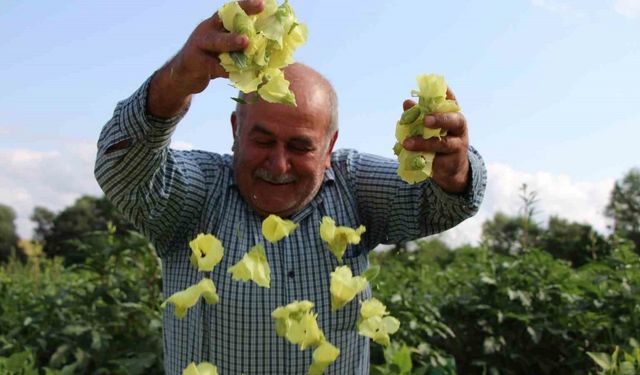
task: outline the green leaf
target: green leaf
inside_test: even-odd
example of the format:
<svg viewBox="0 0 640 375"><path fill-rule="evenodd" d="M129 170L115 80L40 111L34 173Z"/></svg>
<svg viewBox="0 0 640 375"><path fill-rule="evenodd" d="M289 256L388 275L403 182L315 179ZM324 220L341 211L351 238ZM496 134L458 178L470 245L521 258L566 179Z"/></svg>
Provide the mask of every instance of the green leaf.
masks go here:
<svg viewBox="0 0 640 375"><path fill-rule="evenodd" d="M599 353L586 352L592 359L597 364L604 370L607 371L611 369L612 369L612 365L609 354L603 353L597 352Z"/></svg>
<svg viewBox="0 0 640 375"><path fill-rule="evenodd" d="M155 362L158 356L154 353L140 353L134 357L115 360L111 361L111 362L116 364L123 369L125 373L133 375L138 375L148 373L148 368L152 366Z"/></svg>
<svg viewBox="0 0 640 375"><path fill-rule="evenodd" d="M82 335L84 333L90 330L90 327L79 325L69 325L64 328L62 333L69 335L76 336Z"/></svg>
<svg viewBox="0 0 640 375"><path fill-rule="evenodd" d="M28 351L22 351L24 352L15 353L8 358L6 362L6 369L10 372L20 373L24 367L25 363L30 362L31 360L31 353Z"/></svg>
<svg viewBox="0 0 640 375"><path fill-rule="evenodd" d="M380 266L376 265L374 266L370 266L367 270L363 272L361 276L365 278L370 282L376 278L379 274L380 270Z"/></svg>
<svg viewBox="0 0 640 375"><path fill-rule="evenodd" d="M64 345L59 346L54 353L50 358L49 363L50 366L54 367L58 367L65 363L71 348L66 344L62 344Z"/></svg>
<svg viewBox="0 0 640 375"><path fill-rule="evenodd" d="M235 64L239 69L246 69L248 66L248 61L246 55L242 52L236 51L232 51L234 52L229 52L230 57L231 57Z"/></svg>
<svg viewBox="0 0 640 375"><path fill-rule="evenodd" d="M59 374L62 375L73 375L77 373L76 370L77 366L78 368L78 363L74 363L63 367Z"/></svg>
<svg viewBox="0 0 640 375"><path fill-rule="evenodd" d="M529 326L527 327L527 331L530 335L533 341L537 344L540 342L541 336L533 327Z"/></svg>
<svg viewBox="0 0 640 375"><path fill-rule="evenodd" d="M393 359L392 363L398 366L401 374L410 374L412 367L412 362L410 353L409 348L404 344L399 351L395 355Z"/></svg>
<svg viewBox="0 0 640 375"><path fill-rule="evenodd" d="M239 97L231 97L231 99L238 103L243 104L248 104L247 101Z"/></svg>
<svg viewBox="0 0 640 375"><path fill-rule="evenodd" d="M622 362L620 365L619 370L619 374L622 375L636 375L637 373L634 364L630 362Z"/></svg>
<svg viewBox="0 0 640 375"><path fill-rule="evenodd" d="M611 356L611 361L614 365L615 366L618 362L619 348L620 347L616 346L614 352Z"/></svg>

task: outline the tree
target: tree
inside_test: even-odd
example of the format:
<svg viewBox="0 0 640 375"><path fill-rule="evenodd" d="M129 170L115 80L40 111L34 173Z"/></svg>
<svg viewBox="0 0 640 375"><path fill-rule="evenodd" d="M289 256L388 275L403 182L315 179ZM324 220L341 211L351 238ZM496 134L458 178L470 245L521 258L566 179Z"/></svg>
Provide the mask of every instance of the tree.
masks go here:
<svg viewBox="0 0 640 375"><path fill-rule="evenodd" d="M616 181L614 188L611 193L610 199L605 211L605 215L614 220L614 232L620 236L629 239L635 244L636 250L640 252L640 169L636 168L632 168L621 180Z"/></svg>
<svg viewBox="0 0 640 375"><path fill-rule="evenodd" d="M51 236L53 229L55 213L44 207L36 206L33 211L32 215L30 216L30 220L34 222L37 225L34 229L33 236L32 240L38 242L44 242L46 237Z"/></svg>
<svg viewBox="0 0 640 375"><path fill-rule="evenodd" d="M519 216L511 217L501 212L497 212L492 219L485 221L482 226L482 230L481 241L482 245L495 252L507 255L512 255L520 253L531 247L536 247L542 230L535 221L531 221L525 216Z"/></svg>
<svg viewBox="0 0 640 375"><path fill-rule="evenodd" d="M530 244L529 235L530 237L530 227L536 231L536 223L532 221L534 216L537 212L536 205L538 201L537 194L535 191L528 191L528 184L522 183L520 190L521 192L520 197L523 203L521 221L522 219L522 235L520 240L522 249L526 250Z"/></svg>
<svg viewBox="0 0 640 375"><path fill-rule="evenodd" d="M595 231L591 225L572 222L552 215L549 220L547 228L539 238L539 247L559 259L570 261L573 267L578 267L592 260L600 259L609 254L611 249L606 240L603 236Z"/></svg>
<svg viewBox="0 0 640 375"><path fill-rule="evenodd" d="M18 251L18 244L19 238L16 232L16 227L14 223L15 217L16 217L15 212L12 208L4 204L0 204L0 261L6 261L14 251L18 255L22 255Z"/></svg>
<svg viewBox="0 0 640 375"><path fill-rule="evenodd" d="M536 247L538 243L538 238L542 231L539 225L534 220L534 216L538 213L536 206L538 200L536 191L528 191L528 184L522 184L519 190L521 191L520 197L522 201L521 214L514 217L510 217L501 212L497 212L493 218L483 223L482 230L481 243L485 246L494 251L499 253L512 255L526 251L531 248Z"/></svg>
<svg viewBox="0 0 640 375"><path fill-rule="evenodd" d="M82 262L86 256L77 242L82 237L96 231L104 231L107 227L107 223L111 222L116 227L119 235L133 228L104 196L100 198L89 196L82 196L72 205L66 208L56 215L52 222L52 227L45 237L44 252L49 256L64 256L67 263Z"/></svg>

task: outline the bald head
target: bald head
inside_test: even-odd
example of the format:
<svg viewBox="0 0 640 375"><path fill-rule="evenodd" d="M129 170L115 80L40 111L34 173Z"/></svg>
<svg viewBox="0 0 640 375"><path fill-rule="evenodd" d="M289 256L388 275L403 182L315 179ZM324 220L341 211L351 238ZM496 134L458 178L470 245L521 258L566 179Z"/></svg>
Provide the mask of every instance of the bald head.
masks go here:
<svg viewBox="0 0 640 375"><path fill-rule="evenodd" d="M284 73L296 98L296 106L268 102L248 97L247 101L253 104L240 104L230 118L234 135L233 153L234 173L239 192L251 208L263 216L271 214L287 217L307 206L316 195L324 179L327 168L331 168L331 157L338 133L330 130L337 128L336 114L337 104L334 91L328 81L313 69L301 64L293 64L285 69Z"/></svg>
<svg viewBox="0 0 640 375"><path fill-rule="evenodd" d="M318 72L305 64L299 63L295 63L288 66L283 69L285 77L290 83L290 90L295 94L297 106L304 107L308 102L320 100L326 102L326 110L328 115L327 136L329 137L338 130L338 103L337 96L330 82ZM246 111L251 110L251 104L247 104L237 103L235 112L239 123L241 123ZM255 93L249 94L244 94L240 92L239 97L250 103L254 100ZM285 105L283 104L273 104L276 105Z"/></svg>

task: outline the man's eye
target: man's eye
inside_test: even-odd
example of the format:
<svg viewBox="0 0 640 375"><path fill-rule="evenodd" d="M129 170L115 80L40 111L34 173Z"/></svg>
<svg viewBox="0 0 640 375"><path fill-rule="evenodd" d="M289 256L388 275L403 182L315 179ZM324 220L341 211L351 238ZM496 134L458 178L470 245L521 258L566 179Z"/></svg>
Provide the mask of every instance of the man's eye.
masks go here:
<svg viewBox="0 0 640 375"><path fill-rule="evenodd" d="M253 141L260 146L269 146L273 144L273 141L269 140L257 139Z"/></svg>
<svg viewBox="0 0 640 375"><path fill-rule="evenodd" d="M288 147L291 151L299 153L304 153L313 151L313 148L307 145L300 145L292 144L294 145L289 145Z"/></svg>

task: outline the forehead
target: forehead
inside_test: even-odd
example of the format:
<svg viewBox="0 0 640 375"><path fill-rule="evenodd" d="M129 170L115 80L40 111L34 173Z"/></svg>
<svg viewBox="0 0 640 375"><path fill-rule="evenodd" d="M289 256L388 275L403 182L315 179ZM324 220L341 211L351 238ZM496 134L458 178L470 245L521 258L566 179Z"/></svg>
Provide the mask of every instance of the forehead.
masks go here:
<svg viewBox="0 0 640 375"><path fill-rule="evenodd" d="M241 124L241 133L250 134L255 132L273 135L302 135L313 138L325 136L330 124L330 104L322 90L314 90L305 94L296 94L297 107L280 104L269 103L259 100L251 104L244 104L240 118Z"/></svg>

